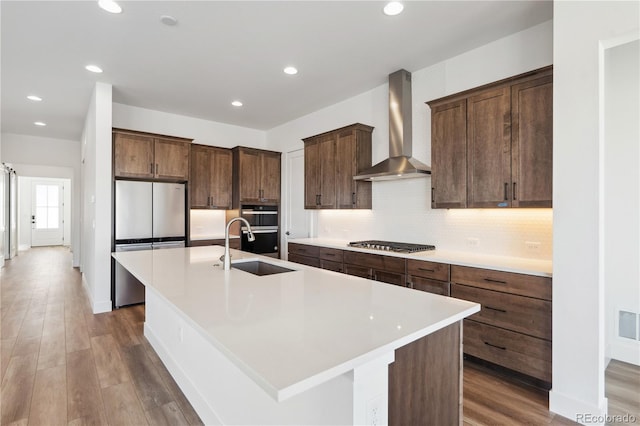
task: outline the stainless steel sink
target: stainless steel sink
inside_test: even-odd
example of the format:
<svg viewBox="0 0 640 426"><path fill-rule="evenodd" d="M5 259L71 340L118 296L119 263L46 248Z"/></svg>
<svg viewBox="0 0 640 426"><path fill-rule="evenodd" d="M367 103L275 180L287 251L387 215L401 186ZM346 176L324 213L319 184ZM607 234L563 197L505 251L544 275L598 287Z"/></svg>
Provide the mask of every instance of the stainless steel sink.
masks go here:
<svg viewBox="0 0 640 426"><path fill-rule="evenodd" d="M262 276L283 273L295 271L294 270L258 260L254 261L238 262L231 264L231 268L238 269L258 276Z"/></svg>

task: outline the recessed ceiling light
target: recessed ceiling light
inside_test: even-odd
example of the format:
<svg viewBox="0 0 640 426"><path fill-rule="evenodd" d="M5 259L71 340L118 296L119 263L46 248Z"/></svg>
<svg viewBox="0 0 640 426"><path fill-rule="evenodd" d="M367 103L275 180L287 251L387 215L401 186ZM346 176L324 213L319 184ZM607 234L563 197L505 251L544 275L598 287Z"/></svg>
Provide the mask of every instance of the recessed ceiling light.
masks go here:
<svg viewBox="0 0 640 426"><path fill-rule="evenodd" d="M28 95L27 98L28 99L32 101L36 101L37 102L42 101L42 98L38 96L34 95Z"/></svg>
<svg viewBox="0 0 640 426"><path fill-rule="evenodd" d="M240 107L244 105L243 104L241 101L235 100L234 102L233 100L231 104L236 107Z"/></svg>
<svg viewBox="0 0 640 426"><path fill-rule="evenodd" d="M162 15L160 18L161 22L166 25L168 26L172 26L176 25L178 21L177 20L175 17L168 15Z"/></svg>
<svg viewBox="0 0 640 426"><path fill-rule="evenodd" d="M291 66L286 66L283 71L287 74L292 75L294 75L298 73L298 71L295 67Z"/></svg>
<svg viewBox="0 0 640 426"><path fill-rule="evenodd" d="M94 73L102 73L103 71L101 68L95 65L88 65L84 68L87 70Z"/></svg>
<svg viewBox="0 0 640 426"><path fill-rule="evenodd" d="M39 121L37 121L33 123L34 125L44 127L42 126L46 126L46 123Z"/></svg>
<svg viewBox="0 0 640 426"><path fill-rule="evenodd" d="M387 15L390 16L394 16L400 14L403 10L404 7L402 3L397 1L392 1L386 4L382 11Z"/></svg>
<svg viewBox="0 0 640 426"><path fill-rule="evenodd" d="M122 9L115 1L111 0L100 0L98 1L99 7L108 12L112 13L117 14L122 12Z"/></svg>

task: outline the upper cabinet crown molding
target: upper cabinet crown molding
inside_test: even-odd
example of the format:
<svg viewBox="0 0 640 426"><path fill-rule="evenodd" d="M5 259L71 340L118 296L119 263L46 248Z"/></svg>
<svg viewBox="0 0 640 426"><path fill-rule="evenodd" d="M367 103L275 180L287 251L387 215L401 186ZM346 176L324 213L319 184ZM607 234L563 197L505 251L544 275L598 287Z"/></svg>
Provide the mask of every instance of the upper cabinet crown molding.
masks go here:
<svg viewBox="0 0 640 426"><path fill-rule="evenodd" d="M357 123L303 139L304 145L305 180L305 209L372 209L371 182L363 181L354 181L353 177L372 165L372 150L371 146L373 127Z"/></svg>
<svg viewBox="0 0 640 426"><path fill-rule="evenodd" d="M113 171L114 177L153 179L172 181L189 181L189 150L192 139L181 138L117 129L113 129Z"/></svg>
<svg viewBox="0 0 640 426"><path fill-rule="evenodd" d="M431 109L432 189L432 208L491 208L514 207L552 207L552 122L553 68L549 66L504 80L427 102Z"/></svg>

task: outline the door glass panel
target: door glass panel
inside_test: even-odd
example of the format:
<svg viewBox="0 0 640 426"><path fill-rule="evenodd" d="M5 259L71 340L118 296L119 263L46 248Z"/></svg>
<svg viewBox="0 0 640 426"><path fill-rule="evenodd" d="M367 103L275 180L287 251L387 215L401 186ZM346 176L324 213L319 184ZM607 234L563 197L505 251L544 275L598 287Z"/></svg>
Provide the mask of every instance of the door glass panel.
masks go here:
<svg viewBox="0 0 640 426"><path fill-rule="evenodd" d="M42 185L38 184L36 187L36 212L35 216L37 229L55 229L59 228L59 185Z"/></svg>

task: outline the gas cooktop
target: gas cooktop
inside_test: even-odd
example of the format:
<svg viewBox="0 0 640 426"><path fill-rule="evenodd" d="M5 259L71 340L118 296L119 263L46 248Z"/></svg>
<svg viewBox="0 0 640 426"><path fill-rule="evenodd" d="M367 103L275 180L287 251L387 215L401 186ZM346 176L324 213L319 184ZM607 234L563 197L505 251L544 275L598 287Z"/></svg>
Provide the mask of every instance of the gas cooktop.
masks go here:
<svg viewBox="0 0 640 426"><path fill-rule="evenodd" d="M367 240L351 242L347 246L353 247L379 250L395 252L409 253L413 253L422 251L435 250L435 246L431 245L417 244L408 243L373 240Z"/></svg>

